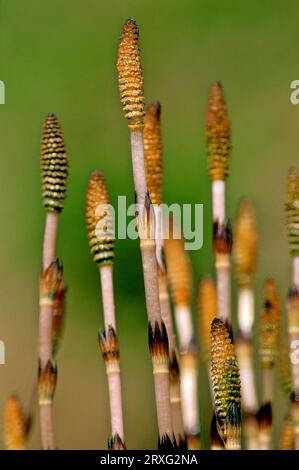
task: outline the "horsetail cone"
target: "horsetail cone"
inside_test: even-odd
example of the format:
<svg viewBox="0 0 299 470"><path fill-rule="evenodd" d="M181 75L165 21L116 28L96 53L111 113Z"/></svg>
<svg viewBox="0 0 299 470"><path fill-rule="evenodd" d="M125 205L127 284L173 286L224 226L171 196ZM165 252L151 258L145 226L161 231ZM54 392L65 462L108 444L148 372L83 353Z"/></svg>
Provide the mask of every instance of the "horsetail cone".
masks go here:
<svg viewBox="0 0 299 470"><path fill-rule="evenodd" d="M277 290L276 284L271 278L265 281L263 288L263 303L260 314L259 327L259 339L260 343L259 348L260 363L263 368L271 368L274 366L278 352L278 348L280 328L280 301Z"/></svg>
<svg viewBox="0 0 299 470"><path fill-rule="evenodd" d="M230 128L227 111L222 85L220 82L214 82L211 86L208 101L208 110L206 120L206 138L208 161L208 170L209 176L212 181L217 180L226 180L229 174L229 165L231 145L230 138Z"/></svg>
<svg viewBox="0 0 299 470"><path fill-rule="evenodd" d="M141 58L139 42L139 31L135 20L129 18L124 25L123 32L119 46L117 66L119 87L121 101L125 118L129 121L128 125L130 129L137 129L144 126L144 108L145 104L144 93L144 83L141 62Z"/></svg>
<svg viewBox="0 0 299 470"><path fill-rule="evenodd" d="M256 214L253 205L247 200L242 200L239 205L238 208L235 221L234 234L234 244L233 251L236 267L236 274L238 282L240 286L251 286L256 267L256 263L258 246L258 238Z"/></svg>
<svg viewBox="0 0 299 470"><path fill-rule="evenodd" d="M93 256L93 260L100 266L113 264L114 256L114 235L113 222L110 210L109 201L109 197L104 178L101 172L95 170L90 176L88 186L86 200L86 219L88 234L90 249Z"/></svg>
<svg viewBox="0 0 299 470"><path fill-rule="evenodd" d="M235 415L238 408L240 410L241 396L239 370L235 353L228 328L224 322L218 318L214 318L211 328L211 373L215 402L215 410L217 421L218 431L225 442L226 436L226 432L228 413L233 405Z"/></svg>
<svg viewBox="0 0 299 470"><path fill-rule="evenodd" d="M192 279L191 264L184 247L184 242L183 238L174 238L174 232L175 228L172 220L170 218L169 229L169 237L165 238L164 243L164 249L166 260L167 269L170 287L173 301L176 306L180 305L189 306L191 301Z"/></svg>
<svg viewBox="0 0 299 470"><path fill-rule="evenodd" d="M293 419L292 414L288 411L284 418L284 419L281 431L278 447L279 450L294 450L294 430Z"/></svg>
<svg viewBox="0 0 299 470"><path fill-rule="evenodd" d="M288 339L284 338L281 342L279 349L278 367L279 371L279 377L281 386L283 391L288 399L291 397L293 389L292 376L291 364L290 357L290 348Z"/></svg>
<svg viewBox="0 0 299 470"><path fill-rule="evenodd" d="M65 147L62 131L55 114L50 112L46 118L42 134L40 159L43 193L43 204L46 211L50 211L58 213L62 211L66 194L66 189L68 173L68 159Z"/></svg>
<svg viewBox="0 0 299 470"><path fill-rule="evenodd" d="M287 192L285 205L286 217L286 222L288 235L289 247L290 254L293 256L299 256L299 175L295 167L290 168L288 173L287 188Z"/></svg>
<svg viewBox="0 0 299 470"><path fill-rule="evenodd" d="M211 324L217 313L217 295L215 286L213 281L210 277L206 276L201 281L199 286L198 299L198 312L200 329L201 349L203 355L203 359L208 363L210 359L211 347L211 337L210 339L211 331Z"/></svg>
<svg viewBox="0 0 299 470"><path fill-rule="evenodd" d="M7 450L26 450L26 440L28 427L24 416L22 410L20 401L17 396L13 395L8 400L6 404L5 412L4 417L4 438L5 446Z"/></svg>
<svg viewBox="0 0 299 470"><path fill-rule="evenodd" d="M160 123L161 106L159 101L153 101L147 108L144 120L144 151L146 170L147 186L152 204L160 205L162 202L162 175L163 171L162 148L161 130Z"/></svg>

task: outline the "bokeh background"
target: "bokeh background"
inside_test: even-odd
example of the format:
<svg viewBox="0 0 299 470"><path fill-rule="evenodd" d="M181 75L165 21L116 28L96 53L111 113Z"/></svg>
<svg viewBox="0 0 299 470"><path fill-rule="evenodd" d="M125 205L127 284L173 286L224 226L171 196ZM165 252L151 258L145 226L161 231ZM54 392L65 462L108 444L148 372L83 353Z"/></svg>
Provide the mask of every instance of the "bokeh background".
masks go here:
<svg viewBox="0 0 299 470"><path fill-rule="evenodd" d="M59 357L59 377L55 401L55 424L58 447L62 449L105 448L110 425L105 373L97 342L97 331L102 322L98 275L88 250L84 214L87 179L91 170L98 167L105 173L113 203L119 195L127 195L131 203L134 199L131 172L129 136L119 103L116 69L117 47L123 24L128 17L136 18L140 28L146 100L160 99L163 107L162 115L165 167L165 202L204 203L204 245L200 251L191 253L194 272L194 300L200 275L213 272L210 220L210 186L206 170L204 123L209 85L214 79L223 81L228 103L233 135L233 154L228 189L228 213L233 216L239 198L245 194L254 202L258 215L260 238L260 252L256 282L258 307L261 285L265 276L273 276L278 282L283 300L291 277L283 210L286 174L289 166L298 163L299 108L290 103L290 82L298 78L298 10L296 1L286 0L217 1L213 0L125 0L71 0L44 2L37 0L0 0L0 78L6 84L6 104L0 107L0 204L1 220L0 243L0 337L6 344L6 365L0 367L0 423L8 394L18 392L27 410L36 378L37 356L38 289L44 216L41 200L39 165L39 141L44 118L49 111L56 112L63 127L70 163L68 196L59 225L58 255L63 258L66 280L69 286L66 330ZM116 247L115 278L118 328L121 347L123 387L127 443L128 448L154 448L158 443L151 366L147 346L147 326L138 242L120 239ZM205 375L201 371L199 400L202 413L202 436L207 446L211 412ZM276 387L275 440L285 405L278 386ZM29 447L40 448L36 415Z"/></svg>

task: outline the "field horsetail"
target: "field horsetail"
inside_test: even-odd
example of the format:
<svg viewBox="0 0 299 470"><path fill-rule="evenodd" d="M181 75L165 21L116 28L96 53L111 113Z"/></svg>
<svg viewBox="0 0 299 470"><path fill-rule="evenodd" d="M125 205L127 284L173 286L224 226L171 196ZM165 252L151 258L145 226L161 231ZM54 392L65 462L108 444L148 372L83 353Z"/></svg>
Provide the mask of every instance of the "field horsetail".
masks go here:
<svg viewBox="0 0 299 470"><path fill-rule="evenodd" d="M118 213L116 218L104 176L100 170L91 171L88 179L85 202L85 220L90 254L98 272L101 294L101 327L94 339L95 359L101 353L106 376L109 415L99 410L98 429L104 430L108 452L99 462L132 466L136 461L122 452L131 445L148 445L154 430L158 454L148 453L145 464L197 463L197 454L180 452L209 448L213 450L271 450L276 447L282 450L299 450L299 171L293 167L288 171L286 191L278 192L284 202L286 231L292 271L285 307L281 307L278 284L269 276L262 286L257 285L263 270L257 262L260 250L262 263L271 258L275 237L265 243L265 234L259 231L259 204L232 193L227 199L227 184L231 169L231 127L224 89L220 81L212 81L208 94L205 122L206 175L199 180L204 189L204 177L210 182L211 210L205 202L195 205L195 209L204 207L212 236L211 244L206 243L204 258L196 267L199 280L195 279L190 250L197 251L201 248L191 243L192 227L200 227L201 243L205 230L199 219L193 217L190 204L180 204L180 184L187 194L191 189L189 147L177 145L168 105L177 106L177 100L164 95L171 92L178 83L160 90L164 109L158 100L145 99L139 30L135 19L128 19L124 24L117 52L116 70L120 102L130 141L131 159L120 166L116 156L113 162L114 174L131 165L132 170L131 197L135 197L135 204L128 208L120 203L124 196L118 193ZM69 174L69 159L61 126L55 113L48 113L43 124L39 154L42 189L42 207L45 219L39 278L38 333L38 356L34 362L33 391L29 398L9 393L5 406L3 425L4 448L8 450L28 450L38 433L39 445L44 451L62 448L63 427L70 413L58 386L71 392L75 412L94 412L90 402L88 407L74 376L64 371L68 362L61 363L60 352L66 317L66 306L85 305L84 316L90 316L88 299L84 299L84 260L75 256L68 235L77 233L77 212L84 207L84 196L79 207L74 207L80 194L75 182L69 193L72 218L65 221L65 237L58 245L58 230L64 210ZM139 342L129 345L132 327L148 345L151 363L152 397L146 377L147 369L139 373L143 352ZM73 265L66 267L77 282L69 293L62 262L66 242ZM123 321L117 322L114 282L115 271L117 278L123 277L117 299ZM136 317L142 282L144 286L145 322ZM277 366L286 407L280 407L275 387ZM91 386L83 370L89 359L82 355L79 374L85 388ZM121 243L126 236L139 241L140 259L130 245ZM239 201L232 225L228 216L228 203ZM262 287L262 302L257 316L256 311L256 290ZM167 179L168 168L176 169L180 172L173 183ZM115 243L126 255L117 257L118 266L115 270ZM103 386L97 391L96 402L105 401ZM193 285L198 286L195 321ZM146 398L155 400L156 420ZM171 206L166 204L168 193L165 183L171 186ZM93 123L88 122L85 127L91 138ZM205 263L210 263L212 273L204 274ZM144 47L151 51L155 42L147 41ZM40 431L30 436L36 420ZM91 446L92 425L85 443ZM129 383L133 368L136 375L134 384ZM77 249L81 249L81 239L75 235ZM75 372L78 357L71 355ZM186 94L186 109L197 105L189 102ZM180 123L179 115L175 112L173 122ZM67 352L61 359L68 361L71 353ZM64 445L73 445L72 435ZM150 81L149 89L158 92ZM109 152L104 162L109 167ZM187 111L184 124L189 127ZM119 240L115 239L117 221ZM128 215L134 218L126 226ZM0 354L5 346L0 340ZM143 399L144 409L137 409ZM133 444L133 430L138 437ZM230 183L235 184L238 172ZM242 179L242 191L247 186ZM140 260L142 272L137 267ZM121 181L127 185L122 174Z"/></svg>
<svg viewBox="0 0 299 470"><path fill-rule="evenodd" d="M105 329L99 332L99 343L100 347L106 367L109 392L111 425L111 437L109 437L109 445L116 449L120 449L125 447L124 440L124 432L122 400L119 355L119 347L116 332L116 325L114 296L113 273L114 249L114 238L111 214L108 207L109 203L109 197L104 178L102 174L96 169L90 176L87 190L86 201L86 220L90 249L93 259L98 267L101 281L104 321Z"/></svg>

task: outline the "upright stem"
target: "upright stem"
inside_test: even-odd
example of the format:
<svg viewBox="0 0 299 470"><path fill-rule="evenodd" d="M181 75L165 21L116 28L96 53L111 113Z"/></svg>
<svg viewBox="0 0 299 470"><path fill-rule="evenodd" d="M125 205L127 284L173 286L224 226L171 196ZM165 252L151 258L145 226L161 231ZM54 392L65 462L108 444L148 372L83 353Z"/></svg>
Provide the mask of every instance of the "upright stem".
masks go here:
<svg viewBox="0 0 299 470"><path fill-rule="evenodd" d="M166 272L159 270L158 273L159 297L160 303L161 317L165 325L167 332L169 346L169 350L170 354L174 353L176 350L175 338L174 334L172 318L171 312L170 301L168 292Z"/></svg>
<svg viewBox="0 0 299 470"><path fill-rule="evenodd" d="M44 450L55 450L54 442L54 438L53 415L53 403L43 403L45 404L40 403L40 414L41 430L41 434L42 446Z"/></svg>
<svg viewBox="0 0 299 470"><path fill-rule="evenodd" d="M140 243L143 271L145 291L146 304L148 317L149 322L154 325L155 321L161 321L161 315L159 295L158 284L158 271L156 259L156 249L154 240L141 239Z"/></svg>
<svg viewBox="0 0 299 470"><path fill-rule="evenodd" d="M124 443L124 427L123 423L122 402L121 383L120 374L120 370L118 366L109 368L108 364L107 369L108 382L110 405L111 427L112 432L112 436L118 434Z"/></svg>
<svg viewBox="0 0 299 470"><path fill-rule="evenodd" d="M242 400L244 408L244 411L252 413L256 412L257 408L257 403L255 386L253 369L252 362L252 344L246 344L244 345L237 342L236 345L236 349L240 371L240 375L242 386Z"/></svg>
<svg viewBox="0 0 299 470"><path fill-rule="evenodd" d="M56 254L56 242L57 234L58 220L59 214L56 212L52 212L50 211L46 213L46 218L44 235L43 246L43 269L45 269L54 261Z"/></svg>
<svg viewBox="0 0 299 470"><path fill-rule="evenodd" d="M161 315L158 282L158 275L155 240L150 238L141 236L141 230L142 222L138 221L138 225L143 271L146 303L148 320L152 328L155 328L155 323L161 324ZM168 433L171 439L172 430L170 401L169 368L168 363L161 372L157 373L155 364L152 357L153 366L157 413L160 439L164 433ZM146 174L144 154L143 127L135 129L130 129L133 176L137 202L142 211L145 207L147 192ZM150 223L148 220L142 230L147 233Z"/></svg>
<svg viewBox="0 0 299 470"><path fill-rule="evenodd" d="M144 159L143 127L136 129L132 129L130 133L131 141L131 150L133 173L134 185L137 199L137 203L140 204L140 207L143 207L145 201L145 197L147 193L146 174Z"/></svg>
<svg viewBox="0 0 299 470"><path fill-rule="evenodd" d="M224 180L216 180L212 181L212 207L213 221L214 221L218 220L219 224L223 224L225 220L225 184L226 184Z"/></svg>
<svg viewBox="0 0 299 470"><path fill-rule="evenodd" d="M254 294L253 290L251 286L240 286L238 292L238 321L239 327L243 334L247 337L252 337L252 328L254 320Z"/></svg>
<svg viewBox="0 0 299 470"><path fill-rule="evenodd" d="M122 404L121 381L119 361L119 349L116 334L115 306L114 299L113 276L113 264L103 265L99 267L101 281L102 297L104 317L106 344L107 344L106 351L112 352L111 348L115 347L115 353L118 357L111 360L107 359L107 357L104 353L104 358L106 365L106 370L108 383L110 407L111 427L112 437L118 434L123 443L124 441L124 434L123 413ZM111 343L109 348L109 341L113 339L115 336L115 341Z"/></svg>
<svg viewBox="0 0 299 470"><path fill-rule="evenodd" d="M140 244L144 277L145 293L148 318L150 324L153 329L156 323L161 324L161 315L158 285L158 274L156 258L156 249L154 240L141 239ZM170 383L168 357L164 364L156 364L152 356L154 380L155 388L156 404L159 433L161 439L166 432L171 438L172 432L172 424L170 400Z"/></svg>
<svg viewBox="0 0 299 470"><path fill-rule="evenodd" d="M178 444L179 444L179 440L184 438L184 427L182 413L181 397L180 384L180 374L176 383L170 383L170 400L171 404L172 424L174 434Z"/></svg>
<svg viewBox="0 0 299 470"><path fill-rule="evenodd" d="M298 290L299 288L299 256L293 256L293 260L292 258L293 264L293 282L296 286Z"/></svg>
<svg viewBox="0 0 299 470"><path fill-rule="evenodd" d="M219 318L230 323L231 313L231 279L230 260L230 256L227 254L223 255L219 254L216 254L216 261L217 283L217 294L218 310Z"/></svg>
<svg viewBox="0 0 299 470"><path fill-rule="evenodd" d="M180 348L181 352L183 352L187 350L194 336L194 331L193 327L191 311L189 306L184 304L180 304L174 306L175 312L175 317Z"/></svg>
<svg viewBox="0 0 299 470"><path fill-rule="evenodd" d="M240 376L242 387L242 400L244 411L244 427L245 447L249 450L253 450L258 448L258 439L259 435L258 424L256 416L257 406L257 400L254 373L252 358L253 347L252 342L252 327L254 319L254 293L251 286L240 286L238 292L238 322L241 334L236 343L236 350L240 372Z"/></svg>
<svg viewBox="0 0 299 470"><path fill-rule="evenodd" d="M110 325L116 330L115 311L114 295L113 280L113 265L111 264L109 265L105 265L99 267L101 282L102 297L105 327L106 331Z"/></svg>
<svg viewBox="0 0 299 470"><path fill-rule="evenodd" d="M262 372L262 403L265 404L270 403L270 407L273 399L273 382L274 378L273 373L273 368L267 368L263 367ZM271 450L272 446L271 447L272 433L272 419L268 417L262 421L259 436L259 450Z"/></svg>
<svg viewBox="0 0 299 470"><path fill-rule="evenodd" d="M177 348L174 333L170 302L168 291L167 276L166 271L160 268L158 272L159 296L160 300L161 316L166 328L168 338L169 350L170 372L170 399L172 422L173 431L178 445L184 438L184 431L181 404L180 381L180 370L176 358L176 354Z"/></svg>
<svg viewBox="0 0 299 470"><path fill-rule="evenodd" d="M181 390L182 408L185 432L187 437L190 436L196 436L199 431L199 427L198 406L197 402L198 398L197 381L197 360L195 351L188 350L188 351L181 354Z"/></svg>
<svg viewBox="0 0 299 470"><path fill-rule="evenodd" d="M39 397L40 425L43 450L54 449L53 410L53 399L55 390L56 378L56 370L51 373L55 378L55 383L50 381L49 385L47 378L47 370L51 365L53 346L53 318L54 302L61 279L62 267L59 263L51 261L49 266L42 271L40 282L40 303L39 326L39 359L40 363L39 380ZM45 396L45 389L48 383L50 389L49 394L46 390L46 399Z"/></svg>
<svg viewBox="0 0 299 470"><path fill-rule="evenodd" d="M53 312L53 302L48 302L48 304L46 300L41 300L40 305L39 328L39 356L42 368L44 368L49 360L51 359L52 355L52 326L53 316L52 318Z"/></svg>
<svg viewBox="0 0 299 470"><path fill-rule="evenodd" d="M170 394L169 371L167 364L165 368L154 368L154 380L156 400L158 424L159 434L161 438L165 434L171 436L173 431L172 422L172 417L170 405Z"/></svg>

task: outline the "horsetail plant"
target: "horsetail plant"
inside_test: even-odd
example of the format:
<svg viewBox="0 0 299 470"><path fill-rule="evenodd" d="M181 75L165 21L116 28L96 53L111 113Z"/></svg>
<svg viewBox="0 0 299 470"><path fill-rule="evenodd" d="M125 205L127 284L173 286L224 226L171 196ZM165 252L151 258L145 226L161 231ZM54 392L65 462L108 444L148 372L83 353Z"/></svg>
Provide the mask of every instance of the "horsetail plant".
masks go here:
<svg viewBox="0 0 299 470"><path fill-rule="evenodd" d="M162 321L164 322L167 332L169 347L169 361L170 383L170 400L172 419L173 431L176 442L180 448L185 444L184 430L181 403L180 380L180 369L177 356L177 348L173 325L170 301L168 291L167 273L162 255L161 262L158 266L158 273L159 295Z"/></svg>
<svg viewBox="0 0 299 470"><path fill-rule="evenodd" d="M201 353L202 358L206 366L208 371L210 370L211 348L211 325L213 320L217 314L217 297L216 292L215 285L212 279L208 276L204 276L201 280L199 285L198 296L198 316L200 329L199 336L200 337Z"/></svg>
<svg viewBox="0 0 299 470"><path fill-rule="evenodd" d="M234 227L234 240L233 255L235 263L235 268L238 287L238 320L239 328L246 337L252 337L252 328L254 320L254 292L253 288L258 248L258 242L257 221L254 207L249 200L242 199L239 204L237 210Z"/></svg>
<svg viewBox="0 0 299 470"><path fill-rule="evenodd" d="M258 414L260 425L259 445L260 449L267 450L271 449L272 429L272 412L274 369L275 364L278 358L278 351L280 331L280 300L278 295L276 283L272 279L268 279L264 282L263 291L263 303L260 314L259 323L259 357L262 373L262 405Z"/></svg>
<svg viewBox="0 0 299 470"><path fill-rule="evenodd" d="M57 374L57 368L56 363L53 358L53 316L55 301L62 279L62 264L58 258L53 262L41 273L40 280L40 307L39 330L39 360L38 383L38 395L40 415L40 424L42 445L44 450L52 450L55 448L54 443L53 415L53 400L55 391ZM54 378L49 381L49 375Z"/></svg>
<svg viewBox="0 0 299 470"><path fill-rule="evenodd" d="M293 284L299 289L299 218L299 175L297 169L293 167L291 167L288 172L287 187L285 207L287 232L289 244L289 251L292 259L293 275Z"/></svg>
<svg viewBox="0 0 299 470"><path fill-rule="evenodd" d="M169 366L167 374L164 367L162 375L155 373L156 361L151 345L155 338L161 342L166 341L167 333L161 317L158 282L158 272L156 256L156 246L153 234L153 210L147 187L143 137L144 119L144 112L143 77L139 41L139 31L135 20L129 19L125 23L118 51L117 67L120 97L123 108L124 115L128 120L128 125L130 132L133 175L136 198L138 206L137 226L139 234L144 280L146 303L149 326L149 344L152 360L154 375L157 413L159 429L159 440L161 445L169 439L172 440L172 433L169 382ZM166 420L165 412L169 415ZM161 412L162 408L166 411ZM167 438L164 437L167 432Z"/></svg>
<svg viewBox="0 0 299 470"><path fill-rule="evenodd" d="M292 411L294 430L294 439L295 449L299 450L299 365L295 355L299 339L299 292L296 286L294 284L290 289L287 297L287 301L286 305L287 309L288 325L289 351L291 362L292 391L292 403L291 407Z"/></svg>
<svg viewBox="0 0 299 470"><path fill-rule="evenodd" d="M225 239L231 231L226 219L225 192L226 180L229 174L230 154L231 148L230 127L225 99L221 82L215 82L211 84L208 101L208 107L205 126L206 134L207 160L208 172L212 186L212 215L214 240L215 265L217 276L218 315L225 321L230 321L231 310L230 299L231 282L230 277L231 236L229 243L225 244ZM220 240L224 250L220 250ZM215 239L219 240L216 244Z"/></svg>
<svg viewBox="0 0 299 470"><path fill-rule="evenodd" d="M234 245L233 252L235 263L235 268L238 287L238 321L239 329L236 341L236 349L240 371L241 381L243 385L243 390L242 397L244 412L244 432L246 448L250 450L257 449L258 429L258 424L256 419L257 405L257 400L254 373L252 359L253 353L252 334L252 330L254 319L254 291L253 287L256 268L256 263L258 243L257 222L254 208L248 200L242 199L238 205L234 228Z"/></svg>
<svg viewBox="0 0 299 470"><path fill-rule="evenodd" d="M240 449L241 430L241 396L239 370L233 344L231 339L229 330L226 324L220 318L215 318L212 323L211 328L211 372L214 395L215 409L217 428L222 439L226 450L236 450Z"/></svg>
<svg viewBox="0 0 299 470"><path fill-rule="evenodd" d="M163 241L163 224L161 208L162 198L163 163L161 125L160 119L161 115L161 106L159 101L154 101L149 104L146 110L144 121L144 149L147 185L149 196L153 205L155 216L155 230L156 252L158 267L158 281L161 315L163 321L166 327L169 345L170 377L170 397L174 436L178 445L184 445L184 436L181 406L180 383L180 369L177 360L177 347L175 338L170 301L168 291L167 272L164 260Z"/></svg>
<svg viewBox="0 0 299 470"><path fill-rule="evenodd" d="M40 282L40 307L39 330L39 385L47 374L48 367L52 366L56 377L56 365L53 366L52 355L53 351L53 316L54 304L61 280L62 272L62 266L59 260L55 261L58 218L62 210L65 197L68 173L68 160L61 128L54 113L49 113L45 121L42 136L40 154L40 159L43 193L43 203L46 213L46 217L43 246L42 267ZM44 449L54 449L53 412L53 398L55 389L54 385L50 398L39 394L40 414L40 421L42 444ZM39 392L43 389L39 386Z"/></svg>
<svg viewBox="0 0 299 470"><path fill-rule="evenodd" d="M116 332L116 325L113 280L114 240L114 235L111 214L109 210L109 197L103 174L96 170L90 174L86 198L86 219L90 250L94 260L98 267L101 281L104 320L105 330L99 332L99 344L106 367L106 371L109 391L111 426L111 437L108 442L110 446L114 443L117 448L125 448L121 385L119 358L119 347Z"/></svg>
<svg viewBox="0 0 299 470"><path fill-rule="evenodd" d="M224 223L226 218L225 203L225 183L229 174L230 154L231 150L230 135L230 127L225 99L221 82L215 82L211 84L208 101L208 108L205 127L206 133L207 159L208 172L212 185L212 202L213 222L217 221L221 227Z"/></svg>
<svg viewBox="0 0 299 470"><path fill-rule="evenodd" d="M169 236L164 241L164 245L169 284L174 308L176 327L178 335L180 356L181 392L183 420L188 447L199 448L199 421L197 401L197 352L194 343L195 334L192 320L191 307L192 275L190 261L184 248L184 242L182 238L176 238L176 228L172 219L169 219Z"/></svg>

